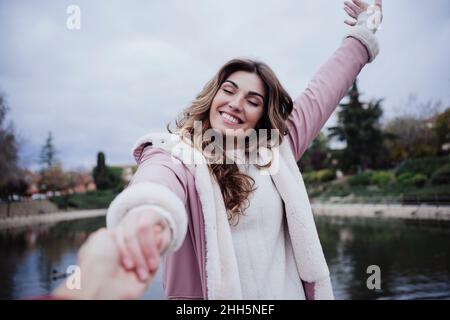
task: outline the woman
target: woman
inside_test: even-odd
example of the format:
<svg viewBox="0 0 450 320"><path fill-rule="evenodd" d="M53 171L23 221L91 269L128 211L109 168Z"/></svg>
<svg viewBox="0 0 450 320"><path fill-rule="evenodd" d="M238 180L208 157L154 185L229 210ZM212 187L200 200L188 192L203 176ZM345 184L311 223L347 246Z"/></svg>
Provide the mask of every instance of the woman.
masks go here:
<svg viewBox="0 0 450 320"><path fill-rule="evenodd" d="M173 134L149 134L138 140L133 149L133 154L139 166L129 186L112 202L107 215L108 228L114 228L122 265L127 270L134 271L144 282L154 275L158 267L160 256L164 256L164 287L168 299L333 299L333 294L328 269L318 237L305 187L296 163L323 126L363 67L378 55L378 44L374 34L381 19L381 0L371 7L359 0L345 3L345 11L357 21L344 21L352 27L339 48L320 69L303 93L293 102L268 66L260 62L236 59L225 64L181 116ZM264 153L259 145L260 131L256 131L257 142L237 143L242 134L253 129L270 129ZM231 138L233 143L223 146L221 137ZM249 155L256 149L256 162L251 162Z"/></svg>

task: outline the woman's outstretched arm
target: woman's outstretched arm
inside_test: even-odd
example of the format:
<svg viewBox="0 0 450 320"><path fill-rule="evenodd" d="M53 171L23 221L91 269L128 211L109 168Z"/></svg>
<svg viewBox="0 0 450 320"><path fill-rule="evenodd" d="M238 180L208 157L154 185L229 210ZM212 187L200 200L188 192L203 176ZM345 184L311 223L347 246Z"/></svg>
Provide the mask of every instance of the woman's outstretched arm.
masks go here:
<svg viewBox="0 0 450 320"><path fill-rule="evenodd" d="M139 278L144 281L155 274L159 266L160 256L167 252L173 252L180 247L185 236L187 228L187 215L185 207L187 196L187 181L186 170L182 164L173 160L168 152L158 148L140 146L135 154L139 166L128 187L114 199L108 210L107 217L107 226L114 229L117 235L116 240L122 264L126 270L134 270Z"/></svg>
<svg viewBox="0 0 450 320"><path fill-rule="evenodd" d="M381 0L375 1L376 7L370 7L362 1L353 0L353 5L346 1L345 11L353 18L358 18L357 22L346 20L345 22L353 27L347 35L341 45L328 60L320 68L309 83L306 89L294 101L294 108L288 120L288 134L296 160L299 160L307 148L320 131L350 87L364 66L375 58L378 53L378 42L374 35L377 27L376 18L381 22Z"/></svg>

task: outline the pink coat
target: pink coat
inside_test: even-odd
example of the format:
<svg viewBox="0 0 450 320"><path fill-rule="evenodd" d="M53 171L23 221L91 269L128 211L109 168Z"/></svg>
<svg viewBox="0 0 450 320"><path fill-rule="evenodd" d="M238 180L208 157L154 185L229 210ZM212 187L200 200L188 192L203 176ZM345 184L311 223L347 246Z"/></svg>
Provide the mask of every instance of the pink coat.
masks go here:
<svg viewBox="0 0 450 320"><path fill-rule="evenodd" d="M163 149L155 147L147 143L142 143L134 149L134 156L139 166L129 185L133 185L143 182L152 182L165 186L175 194L184 205L187 213L187 231L183 239L179 239L178 250L164 256L164 289L168 299L208 299L208 294L206 285L205 258L205 232L202 208L196 188L193 174L183 163L172 161L171 154ZM310 82L307 87L294 102L294 109L288 120L288 134L285 138L289 139L292 151L296 160L300 158L312 141L320 131L341 100L345 95L361 70L373 57L369 47L352 36L344 39L341 45L324 65L319 70ZM315 283L303 283L307 299L314 299Z"/></svg>

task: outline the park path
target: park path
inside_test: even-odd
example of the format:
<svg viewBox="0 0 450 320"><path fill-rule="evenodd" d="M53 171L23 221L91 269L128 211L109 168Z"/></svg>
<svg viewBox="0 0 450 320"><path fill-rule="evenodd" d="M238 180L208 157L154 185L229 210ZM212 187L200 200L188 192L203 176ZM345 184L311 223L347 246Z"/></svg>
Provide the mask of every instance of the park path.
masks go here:
<svg viewBox="0 0 450 320"><path fill-rule="evenodd" d="M42 214L25 216L14 217L4 218L0 219L0 229L7 229L19 227L24 227L42 224L54 223L63 221L67 221L80 219L97 217L106 216L107 209L95 209L93 210L83 210L75 211L59 212Z"/></svg>

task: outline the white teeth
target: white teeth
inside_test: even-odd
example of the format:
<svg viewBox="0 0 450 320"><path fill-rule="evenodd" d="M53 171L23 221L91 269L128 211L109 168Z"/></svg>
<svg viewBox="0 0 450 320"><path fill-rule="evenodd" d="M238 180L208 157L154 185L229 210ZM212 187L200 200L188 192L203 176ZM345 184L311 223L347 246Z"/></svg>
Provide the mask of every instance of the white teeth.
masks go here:
<svg viewBox="0 0 450 320"><path fill-rule="evenodd" d="M222 111L221 116L229 121L237 124L239 123L239 119L236 118L224 112L223 113Z"/></svg>

